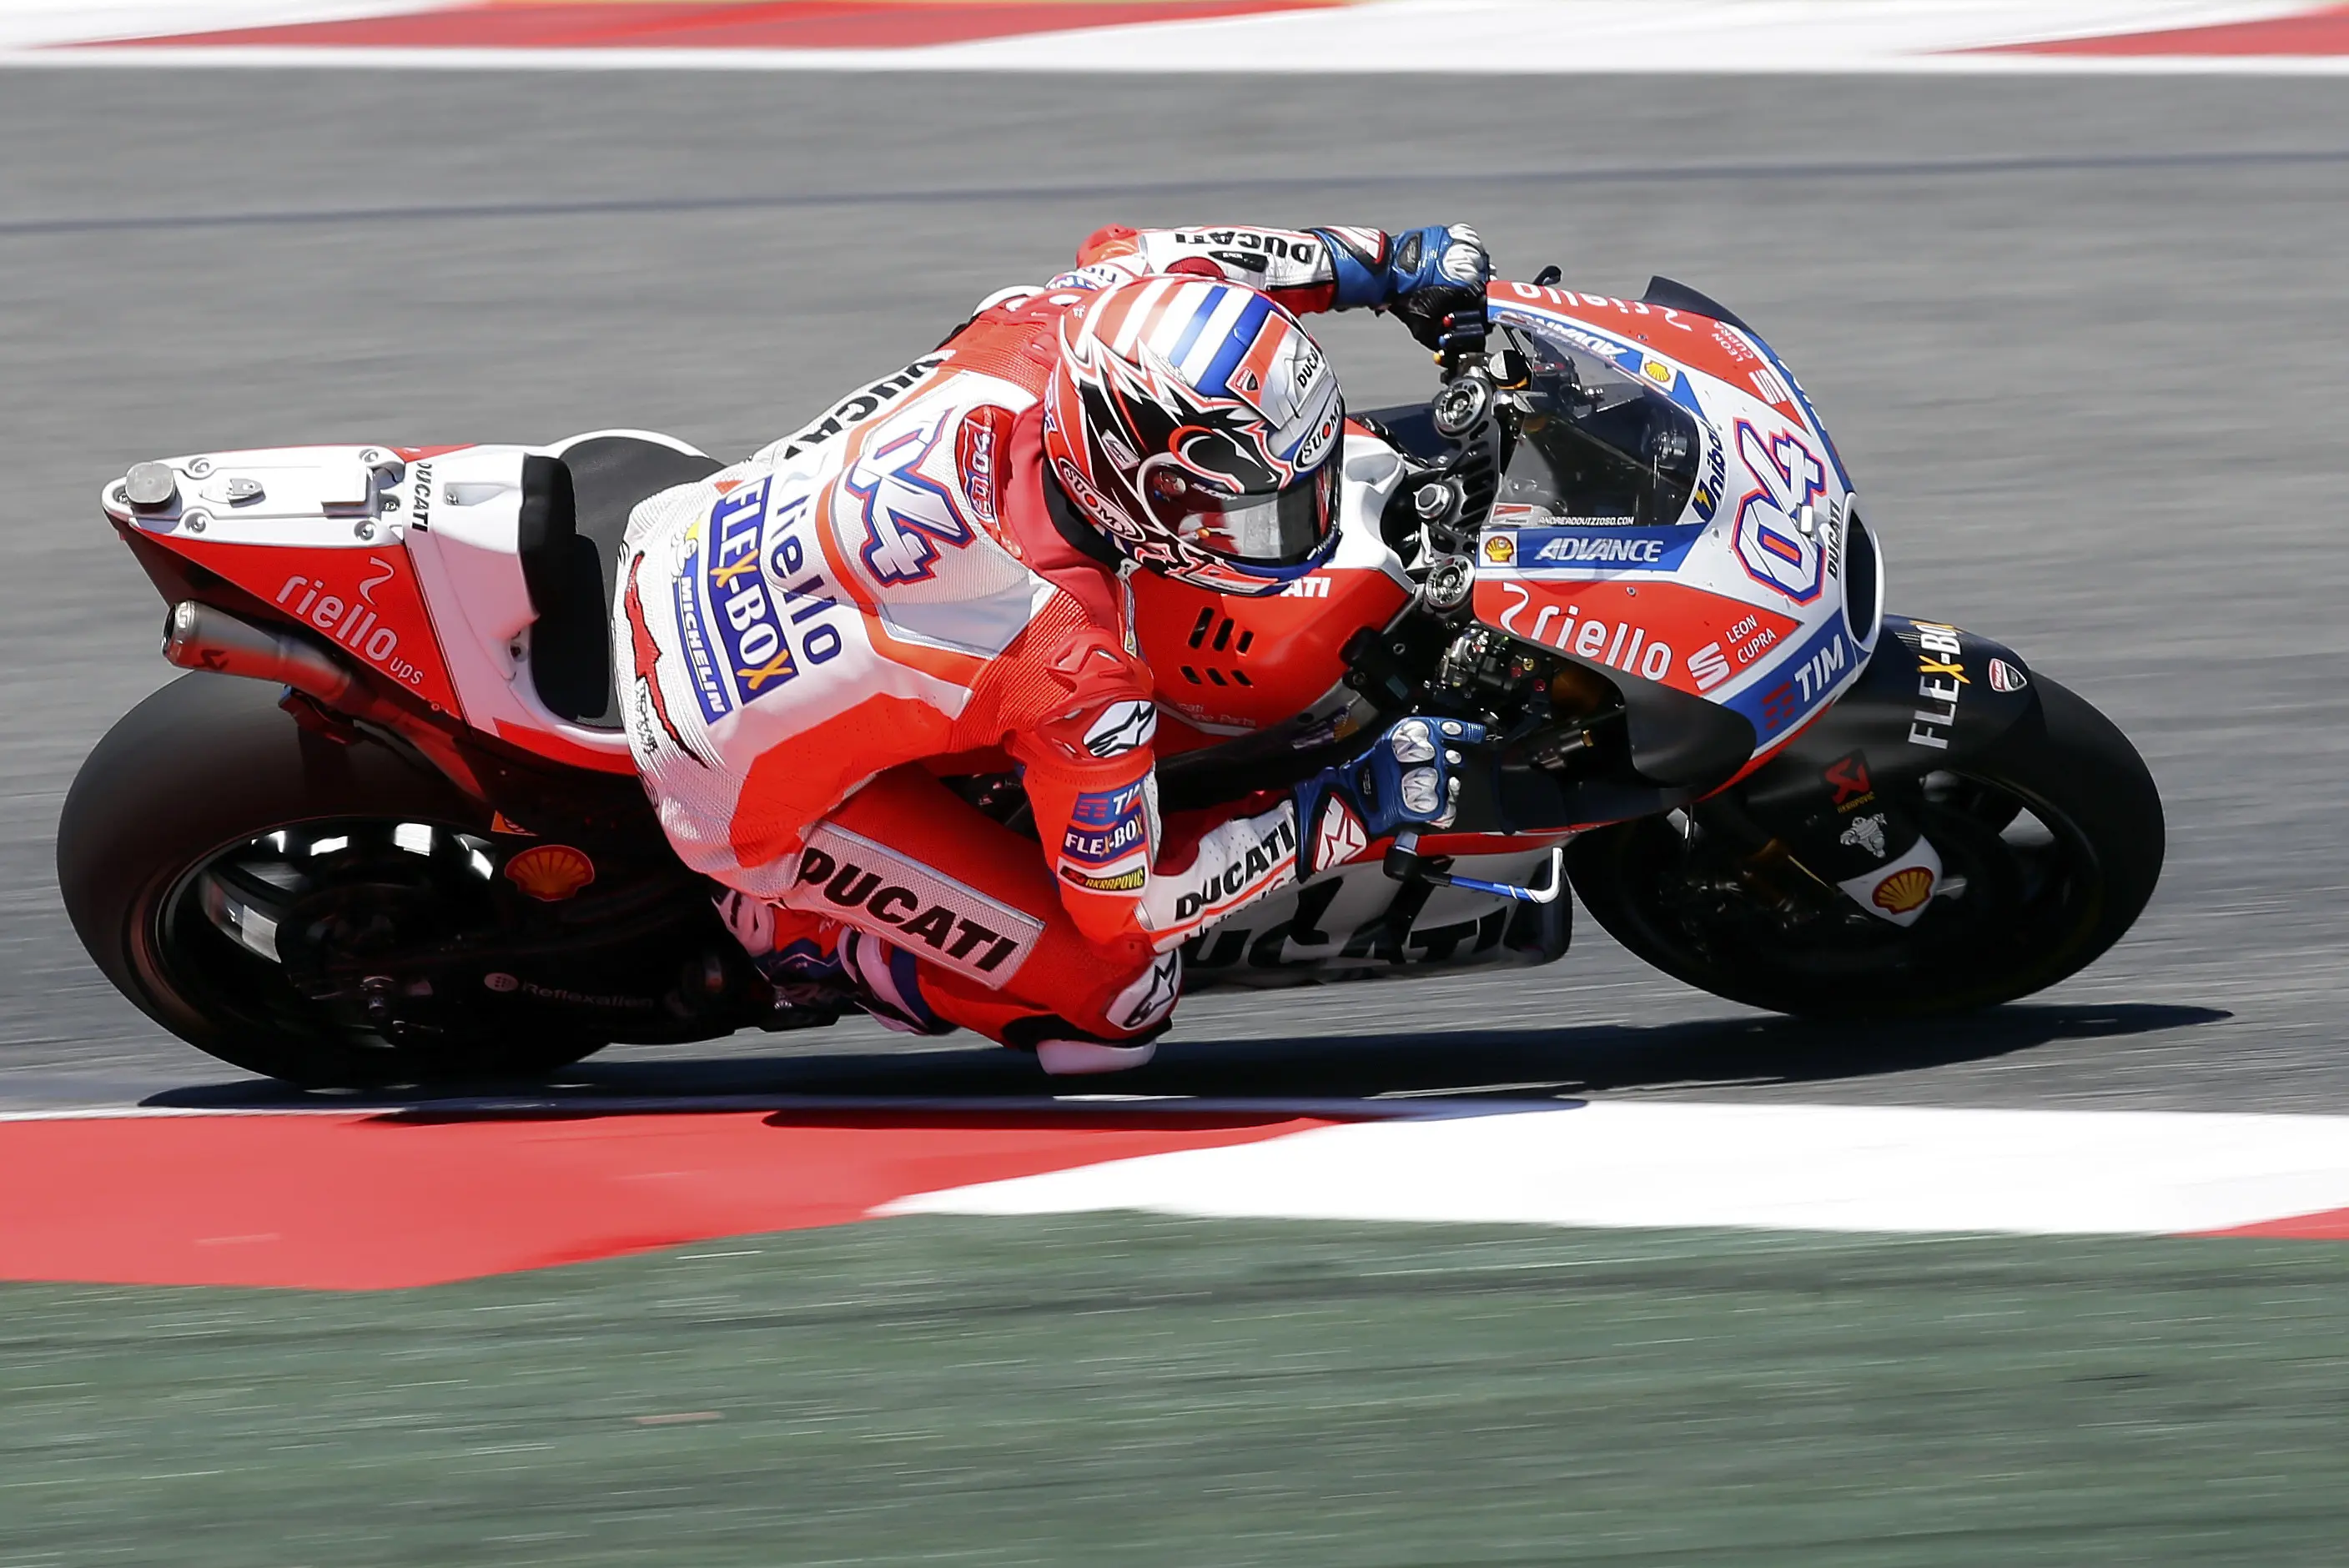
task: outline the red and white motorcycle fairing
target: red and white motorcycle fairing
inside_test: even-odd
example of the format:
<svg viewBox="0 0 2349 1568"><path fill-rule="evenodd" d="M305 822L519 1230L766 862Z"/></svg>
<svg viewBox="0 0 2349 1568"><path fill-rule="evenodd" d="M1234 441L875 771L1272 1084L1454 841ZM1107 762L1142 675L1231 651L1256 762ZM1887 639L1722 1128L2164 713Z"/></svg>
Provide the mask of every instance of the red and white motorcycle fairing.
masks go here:
<svg viewBox="0 0 2349 1568"><path fill-rule="evenodd" d="M194 454L140 466L166 500L138 505L119 480L100 498L107 514L315 630L431 708L485 734L550 760L604 772L634 774L624 734L556 715L538 695L533 676L533 607L519 550L523 461L533 455L558 457L589 440L616 437L701 455L674 438L629 429L587 432L549 448L484 444L445 448L314 447Z"/></svg>

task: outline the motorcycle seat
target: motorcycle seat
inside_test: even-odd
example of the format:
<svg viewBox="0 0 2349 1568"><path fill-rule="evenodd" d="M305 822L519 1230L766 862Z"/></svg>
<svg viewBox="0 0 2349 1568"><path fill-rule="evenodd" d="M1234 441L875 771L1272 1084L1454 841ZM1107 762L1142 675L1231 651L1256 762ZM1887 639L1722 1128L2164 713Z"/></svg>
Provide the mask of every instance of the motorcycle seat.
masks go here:
<svg viewBox="0 0 2349 1568"><path fill-rule="evenodd" d="M557 447L555 456L534 456L524 459L517 548L535 620L531 634L531 679L540 700L558 717L595 728L620 728L620 709L611 655L610 621L620 548L630 512L641 501L664 490L705 477L722 466L716 459L646 437L602 433Z"/></svg>

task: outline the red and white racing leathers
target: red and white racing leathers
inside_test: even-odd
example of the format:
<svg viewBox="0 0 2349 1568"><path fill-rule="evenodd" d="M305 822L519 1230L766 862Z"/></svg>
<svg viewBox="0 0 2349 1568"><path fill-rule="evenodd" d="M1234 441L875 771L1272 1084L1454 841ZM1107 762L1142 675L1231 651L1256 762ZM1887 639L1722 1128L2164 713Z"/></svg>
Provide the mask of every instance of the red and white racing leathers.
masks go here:
<svg viewBox="0 0 2349 1568"><path fill-rule="evenodd" d="M1292 879L1295 815L1286 793L1236 811L1162 825L1153 774L1153 678L1137 659L1120 577L1056 528L1046 497L1040 405L1062 315L1099 288L1156 273L1204 273L1264 289L1294 311L1328 308L1334 293L1327 234L1219 228L1095 234L1071 273L993 302L936 351L850 394L821 419L713 476L647 499L632 516L619 573L616 662L631 678L624 707L633 754L666 831L686 863L744 895L730 906L738 934L809 975L846 971L883 1016L916 1027L971 1026L1007 1043L1145 1040L1162 1029L1180 991L1179 943L1201 927ZM1020 770L1042 851L947 789L937 776ZM1384 236L1348 230L1343 242L1383 253Z"/></svg>

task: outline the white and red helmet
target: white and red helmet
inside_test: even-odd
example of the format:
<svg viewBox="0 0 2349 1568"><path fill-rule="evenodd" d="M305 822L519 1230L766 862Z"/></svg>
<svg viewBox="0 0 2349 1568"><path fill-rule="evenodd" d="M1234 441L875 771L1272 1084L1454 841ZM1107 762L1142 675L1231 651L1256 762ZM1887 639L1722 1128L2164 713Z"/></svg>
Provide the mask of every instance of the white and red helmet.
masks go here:
<svg viewBox="0 0 2349 1568"><path fill-rule="evenodd" d="M1332 550L1344 412L1337 380L1325 355L1291 315L1262 293L1219 281L1175 274L1121 284L1070 310L1062 318L1060 358L1045 395L1044 443L1050 469L1076 511L1127 559L1164 575L1216 592L1249 596L1271 593L1319 566Z"/></svg>

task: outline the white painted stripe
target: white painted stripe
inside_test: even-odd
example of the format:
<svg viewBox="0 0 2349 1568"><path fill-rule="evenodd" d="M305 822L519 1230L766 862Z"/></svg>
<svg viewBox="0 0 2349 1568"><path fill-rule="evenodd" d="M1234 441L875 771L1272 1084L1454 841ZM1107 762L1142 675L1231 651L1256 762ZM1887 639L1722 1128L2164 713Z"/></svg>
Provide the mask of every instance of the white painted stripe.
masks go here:
<svg viewBox="0 0 2349 1568"><path fill-rule="evenodd" d="M1343 9L1106 26L917 47L859 49L389 49L264 46L42 51L38 46L424 9L377 0L0 0L0 62L68 67L287 67L363 68L635 70L1027 70L1100 72L1415 72L1473 57L1481 72L1525 74L1650 73L2335 74L2349 70L2349 57L2023 56L1961 53L2014 43L2190 28L2301 14L2318 8L2315 0L1372 0Z"/></svg>
<svg viewBox="0 0 2349 1568"><path fill-rule="evenodd" d="M1138 294L1117 325L1110 346L1121 355L1130 354L1133 345L1144 326L1149 324L1159 302L1172 290L1179 286L1174 280L1160 278L1149 282Z"/></svg>
<svg viewBox="0 0 2349 1568"><path fill-rule="evenodd" d="M1603 1102L1579 1108L1341 1126L1242 1147L1159 1155L910 1197L885 1212L1016 1215L1125 1209L1197 1216L1517 1223L1582 1227L1719 1227L1887 1233L2174 1233L2230 1227L2349 1206L2349 1117L1978 1110L1898 1108Z"/></svg>
<svg viewBox="0 0 2349 1568"><path fill-rule="evenodd" d="M0 67L80 70L288 69L378 71L828 73L847 74L1006 71L1106 75L1407 75L1432 70L1424 54L1365 55L1342 65L1319 65L1255 53L1222 62L1185 54L1163 59L1092 60L1079 53L1026 62L972 60L941 50L467 50L253 47L156 48L92 50L0 49ZM1803 63L1728 62L1702 57L1665 63L1621 60L1604 56L1562 64L1548 51L1526 51L1478 65L1485 76L1759 76L1793 77L1860 76L2174 77L2328 77L2349 75L2349 56L2115 56L1951 54L1816 58Z"/></svg>
<svg viewBox="0 0 2349 1568"><path fill-rule="evenodd" d="M2117 35L2257 20L2313 10L2315 0L1380 0L1338 12L1292 12L982 40L951 46L957 58L974 67L1017 69L1061 68L1073 58L1096 70L1300 69L1317 71L1420 71L1470 57L1481 73L1578 73L1598 71L1734 73L1881 69L1897 61L2037 40Z"/></svg>
<svg viewBox="0 0 2349 1568"><path fill-rule="evenodd" d="M102 40L160 36L253 27L285 26L412 13L432 8L431 0L0 0L0 47L26 48Z"/></svg>

